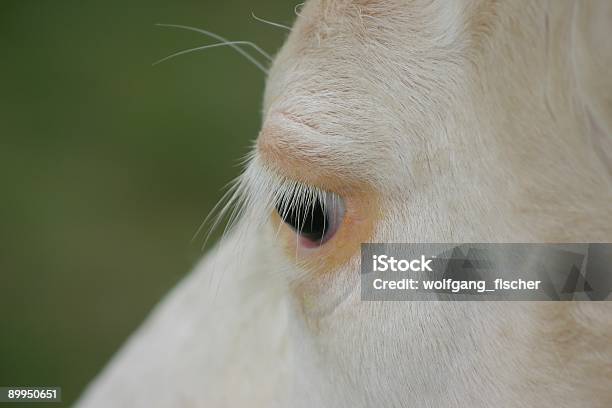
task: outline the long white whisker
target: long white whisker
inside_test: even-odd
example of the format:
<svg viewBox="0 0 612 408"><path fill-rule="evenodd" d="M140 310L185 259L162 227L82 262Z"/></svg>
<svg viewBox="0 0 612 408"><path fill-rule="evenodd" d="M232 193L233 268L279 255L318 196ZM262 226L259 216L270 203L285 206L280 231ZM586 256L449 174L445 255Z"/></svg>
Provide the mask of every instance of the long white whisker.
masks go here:
<svg viewBox="0 0 612 408"><path fill-rule="evenodd" d="M206 30L188 26L171 24L155 24L158 26L164 27L177 28L200 33L208 36L218 41L223 42L231 42L231 41L215 33ZM272 57L266 52L254 43L250 42L248 44L258 52L272 62ZM231 47L242 53L246 53L241 47L235 46Z"/></svg>
<svg viewBox="0 0 612 408"><path fill-rule="evenodd" d="M227 203L231 201L231 196L235 195L236 190L239 188L238 179L237 178L224 186L225 191L220 200L216 203L202 222L194 234L191 240L192 244L196 240L199 235L208 224L212 218L222 206L226 205Z"/></svg>
<svg viewBox="0 0 612 408"><path fill-rule="evenodd" d="M212 48L220 47L224 46L241 45L254 45L247 41L231 41L229 42L225 42L207 45L193 48L180 51L163 58L157 61L152 64L153 66L170 59L175 57L197 51Z"/></svg>
<svg viewBox="0 0 612 408"><path fill-rule="evenodd" d="M259 17L254 14L254 12L251 13L253 18L258 21L275 27L281 28L286 30L291 31L291 27L278 23L273 22Z"/></svg>
<svg viewBox="0 0 612 408"><path fill-rule="evenodd" d="M227 43L231 42L223 37L209 31L188 26L172 24L163 24L159 23L155 26L174 28L177 28L200 33L208 36L218 41ZM252 56L238 45L230 44L229 46L239 53L248 60L256 66L266 74L268 73L268 69L261 64ZM254 43L249 44L257 51L271 61L272 60L271 56L264 51Z"/></svg>
<svg viewBox="0 0 612 408"><path fill-rule="evenodd" d="M299 16L302 8L304 5L304 3L300 3L294 6L294 12L296 16Z"/></svg>
<svg viewBox="0 0 612 408"><path fill-rule="evenodd" d="M204 249L212 234L222 222L229 212L240 206L241 195L239 193L239 185L238 188L234 189L230 193L229 197L225 195L217 205L213 209L203 224L202 227L210 222L210 226L202 244L201 248ZM230 219L226 225L227 225L232 221ZM222 239L225 233L225 231L222 235ZM216 215L214 211L218 211Z"/></svg>

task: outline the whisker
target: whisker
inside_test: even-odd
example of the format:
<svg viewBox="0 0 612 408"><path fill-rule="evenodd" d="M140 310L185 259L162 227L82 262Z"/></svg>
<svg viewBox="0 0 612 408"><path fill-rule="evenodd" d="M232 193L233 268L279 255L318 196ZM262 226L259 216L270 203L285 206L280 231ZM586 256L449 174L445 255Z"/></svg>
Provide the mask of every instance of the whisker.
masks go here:
<svg viewBox="0 0 612 408"><path fill-rule="evenodd" d="M300 3L294 6L294 12L296 16L299 16L302 8L304 5L304 3Z"/></svg>
<svg viewBox="0 0 612 408"><path fill-rule="evenodd" d="M213 208L208 215L196 233L194 240L203 230L208 225L208 229L201 247L203 250L206 246L213 233L221 224L230 211L237 207L241 206L240 199L241 201L241 196L238 191L240 187L238 182L234 182L234 183ZM231 222L231 218L226 224L227 226Z"/></svg>
<svg viewBox="0 0 612 408"><path fill-rule="evenodd" d="M219 43L202 46L184 50L175 53L161 59L157 61L152 64L154 66L158 64L178 56L205 49L214 48L223 46L242 45L254 45L253 43L246 41L231 41L229 42Z"/></svg>
<svg viewBox="0 0 612 408"><path fill-rule="evenodd" d="M268 69L247 52L238 45L227 39L212 32L194 27L172 24L164 24L158 23L156 26L182 29L196 32L203 34L223 43L225 43L239 53L266 74L268 73ZM255 44L251 42L246 42L242 45L249 45L270 61L272 61L272 57L267 53Z"/></svg>
<svg viewBox="0 0 612 408"><path fill-rule="evenodd" d="M251 13L251 14L254 19L260 22L276 27L281 28L286 30L291 31L291 27L278 23L273 22L259 17L254 14L254 12Z"/></svg>
<svg viewBox="0 0 612 408"><path fill-rule="evenodd" d="M181 25L169 24L162 24L160 23L156 26L164 27L177 28L200 33L208 36L218 41L227 43L231 41L215 33L202 29L194 27ZM266 52L254 43L249 41L249 45L251 46L258 52L269 60L271 61L272 57ZM234 49L244 52L240 47L235 46Z"/></svg>
<svg viewBox="0 0 612 408"><path fill-rule="evenodd" d="M228 183L222 188L227 191L225 191L222 196L209 212L195 232L191 240L192 244L195 241L209 223L221 207L227 204L235 194L235 193L239 186L237 181L239 180L235 179Z"/></svg>

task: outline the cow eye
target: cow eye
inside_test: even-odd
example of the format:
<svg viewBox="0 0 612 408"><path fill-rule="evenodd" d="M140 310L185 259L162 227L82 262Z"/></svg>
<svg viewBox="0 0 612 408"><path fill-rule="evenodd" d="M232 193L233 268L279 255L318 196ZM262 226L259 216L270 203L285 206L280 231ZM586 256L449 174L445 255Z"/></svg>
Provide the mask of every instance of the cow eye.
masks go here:
<svg viewBox="0 0 612 408"><path fill-rule="evenodd" d="M309 247L314 247L322 245L333 237L342 221L344 213L344 203L340 197L332 193L325 193L320 197L307 197L303 199L288 200L288 204L281 203L277 204L276 209L283 222L293 229L296 234L301 238L301 242Z"/></svg>

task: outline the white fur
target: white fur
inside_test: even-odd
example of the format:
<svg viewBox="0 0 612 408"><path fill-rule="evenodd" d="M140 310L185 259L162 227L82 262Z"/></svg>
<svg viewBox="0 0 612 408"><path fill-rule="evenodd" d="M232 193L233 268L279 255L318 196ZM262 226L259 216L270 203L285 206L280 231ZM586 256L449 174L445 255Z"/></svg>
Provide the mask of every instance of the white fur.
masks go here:
<svg viewBox="0 0 612 408"><path fill-rule="evenodd" d="M288 40L271 69L264 104L264 128L279 121L279 111L310 125L308 132L289 126L280 137L285 148L297 147L320 167L367 184L375 191L382 210L370 240L377 242L579 242L612 241L612 149L611 7L608 2L536 1L386 1L312 0L305 4ZM168 296L83 396L80 407L379 407L523 407L612 407L612 315L609 303L360 302L357 253L296 297L293 283L311 272L283 253L276 229L265 214L297 184L312 197L321 191L276 173L256 151L237 191L243 201L237 226L179 287Z"/></svg>

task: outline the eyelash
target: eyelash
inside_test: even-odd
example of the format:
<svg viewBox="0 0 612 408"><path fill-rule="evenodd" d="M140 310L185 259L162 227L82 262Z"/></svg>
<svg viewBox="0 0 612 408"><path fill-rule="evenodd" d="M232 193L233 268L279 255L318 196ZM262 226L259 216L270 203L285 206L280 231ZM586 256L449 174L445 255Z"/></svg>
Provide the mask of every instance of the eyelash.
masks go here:
<svg viewBox="0 0 612 408"><path fill-rule="evenodd" d="M308 248L314 248L323 245L332 238L342 222L344 214L344 201L337 195L330 192L316 190L306 186L300 186L303 188L296 188L288 194L284 194L282 198L276 202L275 208L282 221L290 227L298 236L301 245Z"/></svg>
<svg viewBox="0 0 612 408"><path fill-rule="evenodd" d="M276 213L280 219L279 228L284 224L296 234L298 246L305 248L316 248L322 246L333 237L345 219L345 201L338 195L298 181L280 176L260 163L256 156L248 157L245 172L231 184L222 198L208 215L198 231L209 230L204 239L205 245L215 229L225 224L222 237L239 225L247 231L254 231L266 224L272 211ZM316 212L319 219L313 219ZM246 221L238 223L239 219Z"/></svg>

